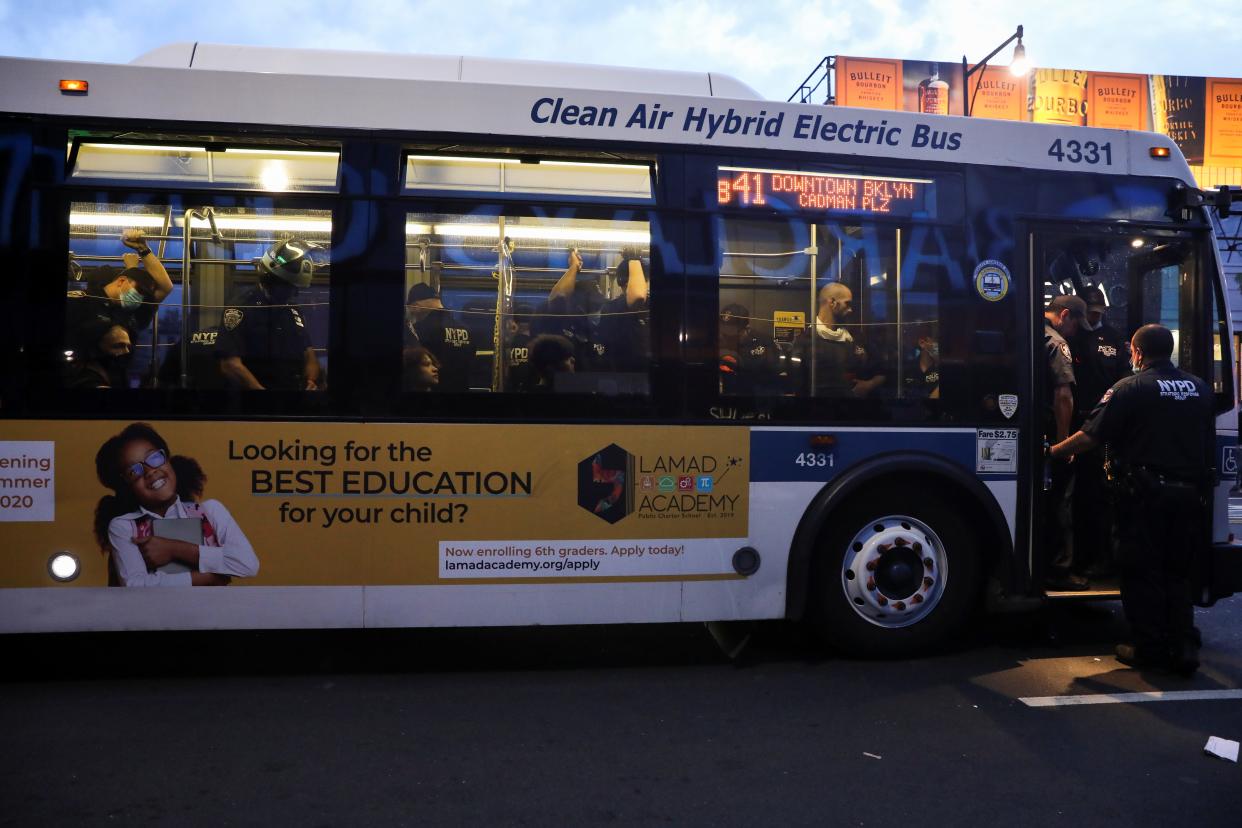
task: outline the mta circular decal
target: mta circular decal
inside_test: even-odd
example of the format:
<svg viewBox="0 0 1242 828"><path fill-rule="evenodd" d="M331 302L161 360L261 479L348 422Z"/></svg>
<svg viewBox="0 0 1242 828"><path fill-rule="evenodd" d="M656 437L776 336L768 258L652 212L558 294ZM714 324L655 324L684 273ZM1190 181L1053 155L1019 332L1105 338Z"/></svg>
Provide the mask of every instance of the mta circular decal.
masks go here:
<svg viewBox="0 0 1242 828"><path fill-rule="evenodd" d="M974 272L974 282L976 290L983 299L990 302L995 302L1004 299L1010 289L1011 276L1007 266L999 260L985 260L977 265Z"/></svg>

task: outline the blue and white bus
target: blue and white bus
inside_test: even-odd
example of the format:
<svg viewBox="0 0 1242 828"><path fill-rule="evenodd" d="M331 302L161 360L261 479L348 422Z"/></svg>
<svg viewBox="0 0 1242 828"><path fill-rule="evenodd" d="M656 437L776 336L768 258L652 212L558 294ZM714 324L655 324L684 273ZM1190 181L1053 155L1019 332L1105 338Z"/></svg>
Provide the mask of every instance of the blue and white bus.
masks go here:
<svg viewBox="0 0 1242 828"><path fill-rule="evenodd" d="M1044 591L1042 308L1053 295L1099 288L1122 335L1156 320L1176 331L1178 364L1212 384L1218 413L1219 479L1212 526L1187 527L1187 550L1213 562L1198 586L1202 605L1233 592L1242 573L1225 502L1236 475L1237 403L1230 317L1208 210L1228 211L1227 194L1200 193L1175 144L1163 135L770 102L728 76L475 59L173 44L124 66L0 57L0 252L7 281L0 419L0 629L8 633L88 630L460 626L809 619L827 640L855 653L917 653L962 626L976 612L1064 597ZM292 248L311 262L292 279L271 265ZM1116 596L1116 581L1102 581L1087 595Z"/></svg>

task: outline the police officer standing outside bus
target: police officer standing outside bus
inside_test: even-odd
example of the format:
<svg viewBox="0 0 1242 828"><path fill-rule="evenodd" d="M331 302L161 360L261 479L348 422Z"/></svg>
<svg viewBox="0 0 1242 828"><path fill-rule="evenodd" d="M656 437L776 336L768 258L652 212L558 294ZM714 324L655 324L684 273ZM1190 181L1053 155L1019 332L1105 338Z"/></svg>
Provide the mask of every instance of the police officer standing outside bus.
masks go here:
<svg viewBox="0 0 1242 828"><path fill-rule="evenodd" d="M1211 490L1215 435L1211 392L1206 383L1172 365L1173 335L1166 327L1149 323L1138 330L1131 341L1131 364L1138 373L1117 382L1103 397L1080 432L1050 448L1052 458L1067 459L1105 443L1110 453L1110 477L1121 486L1118 527L1121 536L1122 600L1134 642L1117 646L1117 658L1133 667L1168 670L1189 676L1199 667L1198 638L1194 630L1189 578L1193 548L1204 540L1202 528L1207 517L1206 500Z"/></svg>
<svg viewBox="0 0 1242 828"><path fill-rule="evenodd" d="M1098 287L1090 287L1080 293L1087 306L1087 318L1078 335L1070 341L1076 384L1074 430L1081 428L1107 390L1129 374L1129 345L1122 334L1106 323L1107 306L1103 291ZM1111 527L1115 522L1105 484L1103 450L1099 448L1081 457L1073 465L1074 571L1088 579L1110 574L1113 567Z"/></svg>
<svg viewBox="0 0 1242 828"><path fill-rule="evenodd" d="M1075 296L1057 294L1048 304L1044 315L1045 375L1045 440L1051 444L1059 443L1069 436L1073 418L1075 377L1072 354L1067 340L1073 338L1086 318L1087 306L1083 300ZM1072 473L1066 464L1053 463L1051 470L1051 484L1047 493L1044 540L1049 555L1048 588L1059 591L1079 591L1088 588L1087 580L1072 571L1074 557L1070 492Z"/></svg>

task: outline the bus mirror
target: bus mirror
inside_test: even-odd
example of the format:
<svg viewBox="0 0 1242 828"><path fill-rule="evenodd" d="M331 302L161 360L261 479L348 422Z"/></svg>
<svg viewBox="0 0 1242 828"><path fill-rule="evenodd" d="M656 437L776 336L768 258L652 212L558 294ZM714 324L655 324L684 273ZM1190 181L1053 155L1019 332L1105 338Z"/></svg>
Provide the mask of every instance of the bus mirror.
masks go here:
<svg viewBox="0 0 1242 828"><path fill-rule="evenodd" d="M1190 218L1185 212L1201 207L1208 207L1214 209L1219 217L1223 219L1233 214L1232 205L1236 202L1242 202L1242 188L1234 188L1227 185L1221 185L1214 190L1202 190L1191 188L1179 183L1171 195L1171 211L1186 220Z"/></svg>

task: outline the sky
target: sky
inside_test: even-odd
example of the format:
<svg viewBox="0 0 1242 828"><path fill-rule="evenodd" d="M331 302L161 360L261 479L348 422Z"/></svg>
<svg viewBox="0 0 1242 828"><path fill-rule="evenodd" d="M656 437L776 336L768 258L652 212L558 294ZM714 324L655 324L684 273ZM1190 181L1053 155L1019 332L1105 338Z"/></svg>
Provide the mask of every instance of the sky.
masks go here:
<svg viewBox="0 0 1242 828"><path fill-rule="evenodd" d="M205 0L0 0L0 55L122 63L159 46L181 41L513 58L722 73L736 77L770 99L786 100L824 56L835 54L960 62L964 53L973 63L1001 43L1022 23L1029 61L1035 66L1121 72L1242 77L1242 0L1048 0L1026 3L1009 0L695 0L475 0ZM1007 63L1011 50L996 59Z"/></svg>

